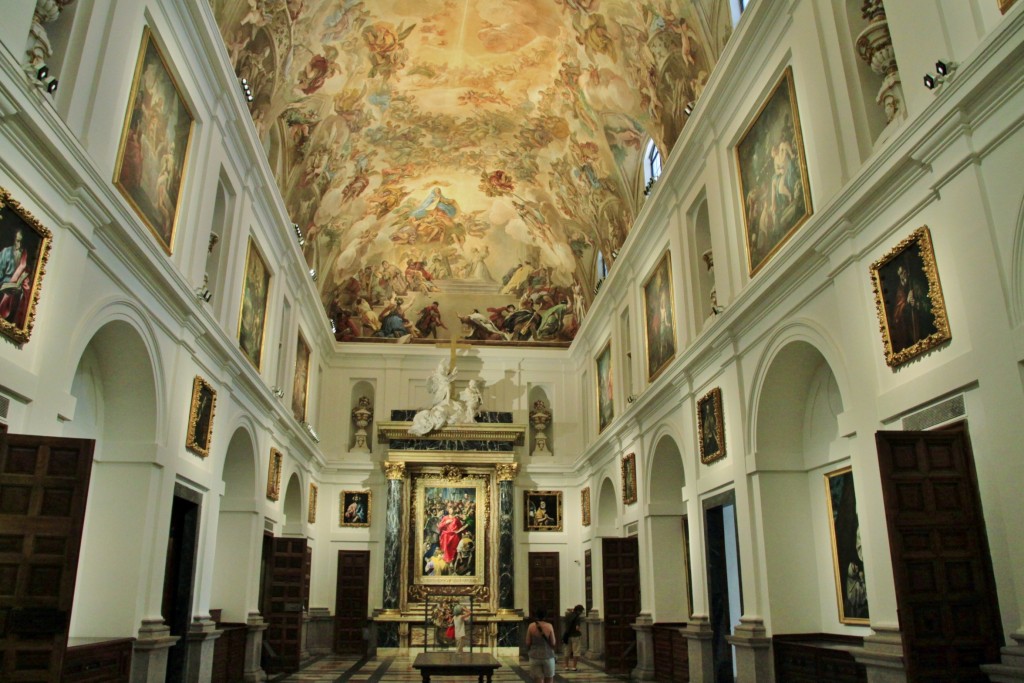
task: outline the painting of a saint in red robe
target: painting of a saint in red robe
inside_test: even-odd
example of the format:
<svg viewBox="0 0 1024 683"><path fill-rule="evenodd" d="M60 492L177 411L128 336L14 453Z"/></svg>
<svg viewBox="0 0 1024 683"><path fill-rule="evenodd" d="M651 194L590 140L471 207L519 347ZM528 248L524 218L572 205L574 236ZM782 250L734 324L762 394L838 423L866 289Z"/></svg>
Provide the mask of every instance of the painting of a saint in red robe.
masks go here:
<svg viewBox="0 0 1024 683"><path fill-rule="evenodd" d="M480 518L486 514L486 509L481 510L478 505L485 495L482 483L470 480L460 485L448 485L442 480L421 480L417 495L417 511L420 536L416 555L420 564L418 573L424 583L480 583L483 578L483 554L485 542L486 520Z"/></svg>
<svg viewBox="0 0 1024 683"><path fill-rule="evenodd" d="M31 333L40 286L50 248L51 233L4 190L0 188L0 332L20 345L27 342Z"/></svg>

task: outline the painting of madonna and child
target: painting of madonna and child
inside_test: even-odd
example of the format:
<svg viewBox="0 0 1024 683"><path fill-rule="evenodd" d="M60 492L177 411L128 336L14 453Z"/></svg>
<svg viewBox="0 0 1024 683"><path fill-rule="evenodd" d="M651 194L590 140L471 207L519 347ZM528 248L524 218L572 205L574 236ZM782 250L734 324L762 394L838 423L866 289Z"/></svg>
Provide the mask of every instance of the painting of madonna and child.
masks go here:
<svg viewBox="0 0 1024 683"><path fill-rule="evenodd" d="M415 527L418 531L414 541L417 546L413 551L420 559L415 578L418 584L465 585L482 584L484 579L484 559L487 522L486 490L483 480L466 479L456 483L440 479L420 479L416 481Z"/></svg>

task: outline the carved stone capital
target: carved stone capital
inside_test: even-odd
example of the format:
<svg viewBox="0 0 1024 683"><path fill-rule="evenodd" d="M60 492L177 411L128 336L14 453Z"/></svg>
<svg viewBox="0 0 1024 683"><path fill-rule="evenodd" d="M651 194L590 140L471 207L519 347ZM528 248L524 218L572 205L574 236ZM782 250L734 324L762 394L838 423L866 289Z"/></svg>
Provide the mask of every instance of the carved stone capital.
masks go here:
<svg viewBox="0 0 1024 683"><path fill-rule="evenodd" d="M407 474L406 466L404 462L384 462L382 464L387 480L403 480L406 478Z"/></svg>
<svg viewBox="0 0 1024 683"><path fill-rule="evenodd" d="M507 463L505 464L498 464L495 466L497 478L498 481L513 481L517 474L519 467L519 463Z"/></svg>

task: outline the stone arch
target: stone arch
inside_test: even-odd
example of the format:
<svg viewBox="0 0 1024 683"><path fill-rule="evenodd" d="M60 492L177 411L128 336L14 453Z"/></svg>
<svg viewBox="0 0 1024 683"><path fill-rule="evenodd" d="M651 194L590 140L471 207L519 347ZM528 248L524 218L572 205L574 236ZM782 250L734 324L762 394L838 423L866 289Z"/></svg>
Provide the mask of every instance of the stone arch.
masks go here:
<svg viewBox="0 0 1024 683"><path fill-rule="evenodd" d="M605 477L600 484L594 521L595 525L595 536L612 536L617 535L619 507L619 495L615 485L610 477Z"/></svg>
<svg viewBox="0 0 1024 683"><path fill-rule="evenodd" d="M1021 205L1019 209L1012 250L1011 275L1011 293L1010 291L1013 328L1019 326L1024 319L1024 198L1022 198Z"/></svg>
<svg viewBox="0 0 1024 683"><path fill-rule="evenodd" d="M298 472L292 472L285 489L283 503L283 535L303 535L305 518L303 503L304 499L302 478Z"/></svg>
<svg viewBox="0 0 1024 683"><path fill-rule="evenodd" d="M677 440L664 433L654 439L647 471L648 503L645 524L649 541L646 545L646 564L651 567L651 594L645 598L644 608L651 611L656 621L669 622L686 621L689 615L688 592L690 577L679 568L688 566L686 541L683 530L684 505L682 495L685 478L682 453Z"/></svg>

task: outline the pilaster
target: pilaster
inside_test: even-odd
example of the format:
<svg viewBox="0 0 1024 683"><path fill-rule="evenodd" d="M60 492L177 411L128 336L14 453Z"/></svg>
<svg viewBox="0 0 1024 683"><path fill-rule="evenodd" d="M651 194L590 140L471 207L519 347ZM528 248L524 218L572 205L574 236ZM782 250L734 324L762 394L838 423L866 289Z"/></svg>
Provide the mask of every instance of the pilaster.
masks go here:
<svg viewBox="0 0 1024 683"><path fill-rule="evenodd" d="M1024 629L1011 634L1011 638L1015 641L1015 645L1001 648L1001 662L998 664L982 665L981 670L987 674L993 683L1024 683Z"/></svg>
<svg viewBox="0 0 1024 683"><path fill-rule="evenodd" d="M907 679L903 659L903 649L901 636L899 630L895 628L873 625L873 634L864 638L864 651L854 653L855 660L865 666L866 670L868 683L906 683Z"/></svg>
<svg viewBox="0 0 1024 683"><path fill-rule="evenodd" d="M401 541L401 516L405 479L407 473L404 462L384 462L383 466L387 480L387 506L386 511L383 601L384 613L397 613L400 603Z"/></svg>
<svg viewBox="0 0 1024 683"><path fill-rule="evenodd" d="M195 617L189 627L186 637L188 641L186 668L186 680L190 683L201 683L211 680L215 645L217 639L222 635L223 631L216 628L216 624L206 615Z"/></svg>
<svg viewBox="0 0 1024 683"><path fill-rule="evenodd" d="M679 629L681 633L688 643L689 671L691 681L698 683L714 681L713 630L707 615L694 615L685 627Z"/></svg>
<svg viewBox="0 0 1024 683"><path fill-rule="evenodd" d="M131 668L131 683L161 683L165 682L169 649L178 641L179 637L170 635L170 628L160 619L144 619L140 628L134 644Z"/></svg>
<svg viewBox="0 0 1024 683"><path fill-rule="evenodd" d="M636 641L637 663L632 672L631 679L639 681L650 681L655 680L653 632L653 617L648 613L641 611L632 627L636 633Z"/></svg>
<svg viewBox="0 0 1024 683"><path fill-rule="evenodd" d="M589 612L586 622L587 631L586 648L584 652L585 659L590 660L604 660L604 644L603 621L597 609L594 609Z"/></svg>
<svg viewBox="0 0 1024 683"><path fill-rule="evenodd" d="M740 622L734 629L733 635L727 636L726 641L735 646L737 681L744 683L768 683L772 682L771 639L766 636L766 631L762 619L754 617L741 617Z"/></svg>
<svg viewBox="0 0 1024 683"><path fill-rule="evenodd" d="M261 657L263 633L268 626L259 612L250 612L246 621L247 629L243 675L245 683L262 683L267 677L261 666Z"/></svg>
<svg viewBox="0 0 1024 683"><path fill-rule="evenodd" d="M305 620L306 626L306 649L309 655L315 656L328 654L332 651L333 629L333 620L328 607L313 607L308 610Z"/></svg>

